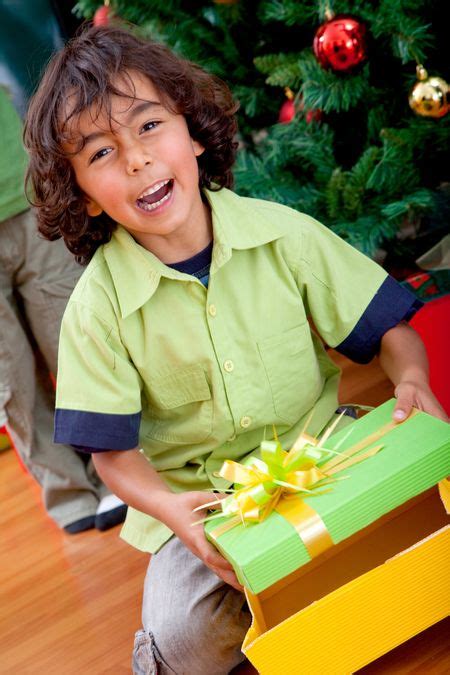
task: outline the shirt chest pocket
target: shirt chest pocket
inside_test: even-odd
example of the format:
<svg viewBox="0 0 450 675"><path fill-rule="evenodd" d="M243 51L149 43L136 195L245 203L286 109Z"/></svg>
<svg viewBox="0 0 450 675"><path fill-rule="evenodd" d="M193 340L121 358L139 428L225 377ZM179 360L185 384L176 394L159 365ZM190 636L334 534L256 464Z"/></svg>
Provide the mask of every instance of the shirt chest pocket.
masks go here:
<svg viewBox="0 0 450 675"><path fill-rule="evenodd" d="M149 390L149 416L146 434L148 438L175 444L192 444L204 441L212 432L213 412L213 405L210 387L207 380L205 372L201 366L194 365L173 371L169 374L152 378L151 386Z"/></svg>
<svg viewBox="0 0 450 675"><path fill-rule="evenodd" d="M323 386L319 365L312 342L309 324L305 323L258 342L258 349L270 387L275 413L282 421L292 426L313 406Z"/></svg>

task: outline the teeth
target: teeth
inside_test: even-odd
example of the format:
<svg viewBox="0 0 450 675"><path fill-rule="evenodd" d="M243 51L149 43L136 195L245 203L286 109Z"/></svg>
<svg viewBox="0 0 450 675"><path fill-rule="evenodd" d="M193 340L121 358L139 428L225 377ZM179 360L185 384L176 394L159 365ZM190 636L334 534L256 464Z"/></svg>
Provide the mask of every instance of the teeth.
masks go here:
<svg viewBox="0 0 450 675"><path fill-rule="evenodd" d="M143 197L148 196L154 193L169 183L170 179L168 179L157 183L143 192L138 198L138 199L142 199Z"/></svg>
<svg viewBox="0 0 450 675"><path fill-rule="evenodd" d="M151 204L148 204L144 203L140 204L140 208L141 208L147 211L151 211L155 209L161 205L170 198L171 194L171 192L167 193L163 198L158 201ZM150 193L145 193L148 194Z"/></svg>

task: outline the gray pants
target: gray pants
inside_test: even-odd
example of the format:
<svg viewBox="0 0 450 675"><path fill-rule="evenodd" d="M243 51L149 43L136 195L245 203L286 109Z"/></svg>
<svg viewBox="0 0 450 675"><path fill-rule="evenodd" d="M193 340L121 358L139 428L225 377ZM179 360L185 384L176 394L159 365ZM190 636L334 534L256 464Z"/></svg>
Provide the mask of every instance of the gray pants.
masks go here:
<svg viewBox="0 0 450 675"><path fill-rule="evenodd" d="M53 428L54 394L48 371L56 375L58 342L61 318L71 292L82 271L61 241L49 242L38 236L33 211L27 211L0 223L0 421L6 424L17 451L26 467L42 487L43 500L48 513L60 527L79 519L95 514L99 499L107 492L94 472L90 463L86 464L72 448L53 444ZM34 353L36 345L46 362L38 368Z"/></svg>
<svg viewBox="0 0 450 675"><path fill-rule="evenodd" d="M142 616L144 628L136 633L133 657L133 675L225 675L245 659L240 648L251 621L251 617L244 595L223 582L183 545L178 538L173 537L158 553L152 556L145 581Z"/></svg>

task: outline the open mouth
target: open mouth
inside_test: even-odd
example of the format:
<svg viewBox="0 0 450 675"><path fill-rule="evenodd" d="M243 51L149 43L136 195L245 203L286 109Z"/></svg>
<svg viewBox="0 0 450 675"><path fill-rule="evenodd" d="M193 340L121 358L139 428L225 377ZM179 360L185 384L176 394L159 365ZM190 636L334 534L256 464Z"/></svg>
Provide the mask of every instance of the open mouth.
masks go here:
<svg viewBox="0 0 450 675"><path fill-rule="evenodd" d="M136 201L138 207L146 211L152 211L165 203L171 196L173 189L173 179L169 179L156 184L142 193Z"/></svg>

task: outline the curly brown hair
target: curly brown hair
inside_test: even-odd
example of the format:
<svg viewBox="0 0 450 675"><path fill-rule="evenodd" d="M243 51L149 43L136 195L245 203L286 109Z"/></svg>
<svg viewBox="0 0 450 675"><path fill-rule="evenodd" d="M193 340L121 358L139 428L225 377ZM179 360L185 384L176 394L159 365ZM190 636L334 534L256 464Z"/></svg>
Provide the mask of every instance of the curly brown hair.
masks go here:
<svg viewBox="0 0 450 675"><path fill-rule="evenodd" d="M105 109L111 121L111 99L112 95L131 96L117 88L118 76L125 77L133 70L149 78L161 96L161 102L168 108L184 116L191 136L206 149L197 159L199 167L199 186L214 190L233 185L231 169L235 158L237 143L233 140L237 129L235 115L238 107L225 83L196 65L179 57L163 45L143 39L118 26L96 27L90 26L74 38L53 57L30 104L25 125L24 140L30 159L26 181L31 203L38 208L38 227L43 236L51 240L63 237L67 247L81 264L86 264L100 245L109 241L116 224L106 213L91 218L87 213L84 196L76 181L69 153L62 148L69 139L69 122L94 105L97 111ZM70 112L66 109L69 96L71 101Z"/></svg>

